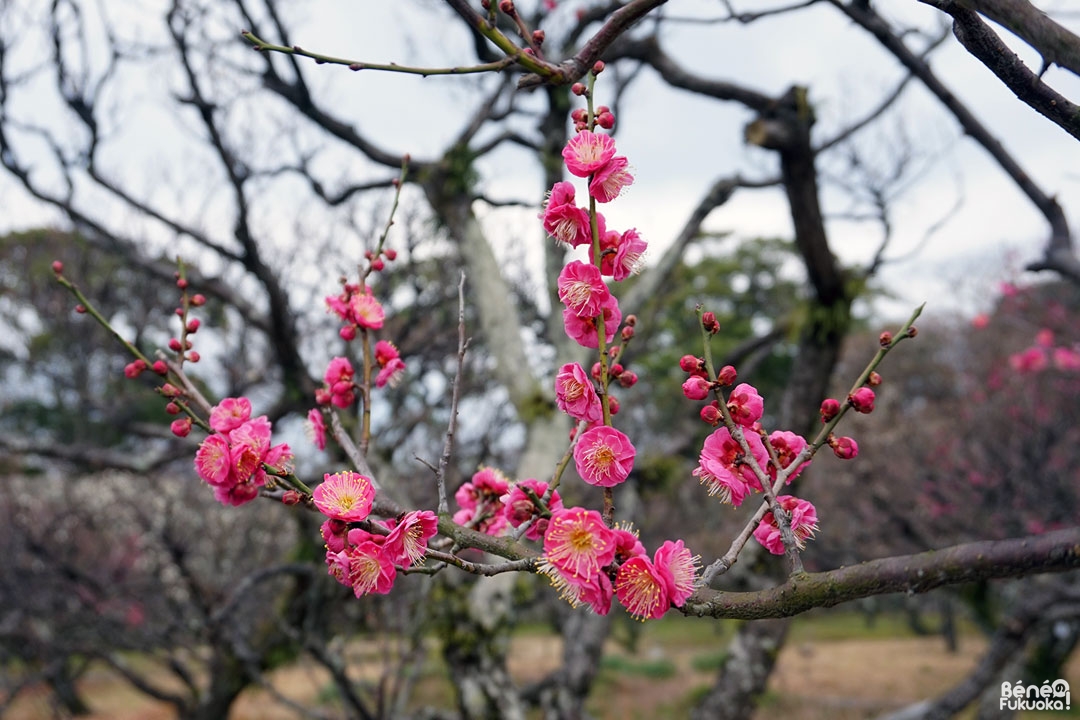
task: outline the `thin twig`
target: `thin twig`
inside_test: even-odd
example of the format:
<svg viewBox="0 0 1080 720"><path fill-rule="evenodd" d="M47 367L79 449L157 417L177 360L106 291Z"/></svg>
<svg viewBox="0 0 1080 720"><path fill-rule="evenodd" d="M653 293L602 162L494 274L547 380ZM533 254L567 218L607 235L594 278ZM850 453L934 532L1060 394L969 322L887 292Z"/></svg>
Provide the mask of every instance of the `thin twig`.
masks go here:
<svg viewBox="0 0 1080 720"><path fill-rule="evenodd" d="M446 471L452 454L461 388L463 377L464 359L470 340L465 335L465 310L464 289L466 276L463 270L460 275L458 287L459 310L458 315L458 345L457 366L452 386L450 416L443 450L436 473L436 481L438 492L438 514L449 513L449 508L446 487Z"/></svg>

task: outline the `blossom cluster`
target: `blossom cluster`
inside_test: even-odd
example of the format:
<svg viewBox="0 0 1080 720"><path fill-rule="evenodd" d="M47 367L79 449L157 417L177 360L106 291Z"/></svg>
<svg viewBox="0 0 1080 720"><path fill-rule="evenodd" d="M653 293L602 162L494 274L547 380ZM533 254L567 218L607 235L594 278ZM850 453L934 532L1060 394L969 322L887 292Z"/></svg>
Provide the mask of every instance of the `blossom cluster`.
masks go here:
<svg viewBox="0 0 1080 720"><path fill-rule="evenodd" d="M289 473L293 454L288 444L271 445L272 425L264 415L251 419L252 408L249 399L240 397L225 399L212 409L209 420L210 427L215 431L199 445L194 462L196 471L201 478L214 488L215 499L224 504L238 506L256 498L259 488L267 484L267 467L279 474Z"/></svg>
<svg viewBox="0 0 1080 720"><path fill-rule="evenodd" d="M455 492L455 499L460 507L453 517L454 522L491 535L499 535L509 527L518 528L525 526L524 537L533 540L540 540L548 526L548 515L564 507L559 492L553 490L546 504L546 513L533 499L541 500L548 491L549 484L535 479L525 479L512 484L500 470L489 467L482 467Z"/></svg>
<svg viewBox="0 0 1080 720"><path fill-rule="evenodd" d="M313 490L312 502L327 519L320 528L326 547L326 562L329 572L339 583L351 587L357 598L369 594L386 594L391 590L399 567L408 568L421 563L426 552L428 540L437 533L437 516L431 511L411 511L396 519L379 522L367 520L367 529L354 525L368 519L376 490L370 478L354 471L324 475L324 481Z"/></svg>

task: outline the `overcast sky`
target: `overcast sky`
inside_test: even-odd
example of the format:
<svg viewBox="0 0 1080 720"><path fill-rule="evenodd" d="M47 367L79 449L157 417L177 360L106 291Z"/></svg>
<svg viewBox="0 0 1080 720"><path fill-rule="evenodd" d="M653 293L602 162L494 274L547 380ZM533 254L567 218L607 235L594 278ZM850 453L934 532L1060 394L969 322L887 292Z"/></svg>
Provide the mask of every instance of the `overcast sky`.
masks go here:
<svg viewBox="0 0 1080 720"><path fill-rule="evenodd" d="M889 256L907 259L889 264L881 278L901 298L888 312L931 299L931 307L980 309L988 303L986 278L1037 257L1048 234L1046 223L979 146L961 135L956 123L925 90L913 83L889 118L858 138L864 161L883 169L908 147L912 172L892 205L893 237ZM662 35L665 49L694 71L777 96L794 83L806 85L818 116L817 137L825 137L872 106L902 78L902 69L873 39L826 4L753 24L679 23ZM650 70L641 75L621 108L617 137L619 152L628 156L637 177L633 189L604 209L610 227L638 227L658 255L712 180L737 173L755 180L776 174L773 154L742 144L742 128L753 116L741 106L710 101L666 88ZM454 64L471 56L470 40L436 0L369 0L348 3L313 0L286 4L295 43L330 54L368 61L426 65ZM311 65L307 76L357 127L391 151L432 158L458 130L477 93L476 81L459 78L420 78ZM945 83L976 112L1045 191L1057 196L1074 228L1080 223L1080 144L1019 101L950 37L930 61ZM112 99L123 120L117 122L111 170L119 176L172 189L198 184L197 172L185 169L192 127L168 116L170 88L159 80L162 66L149 63L125 76L129 94ZM709 217L707 229L732 232L735 238L791 234L791 224L780 190L743 190ZM847 220L851 195L827 182L824 198L835 249L847 263L865 262L881 241L881 225ZM492 197L538 201L540 173L520 150L508 149L483 162L483 189ZM5 175L0 178L0 232L58 220L54 212L43 211ZM132 35L151 40L164 36L154 3L109 3L109 13ZM483 211L491 235L529 235L535 222L533 213L519 210ZM942 26L943 15L912 0L875 3L896 18L929 29ZM64 114L45 91L23 95L17 108L63 126ZM716 18L719 3L702 0L671 0L664 12L677 17ZM1080 79L1054 68L1046 74L1046 82L1074 100L1080 100ZM549 20L554 34L579 3L565 0ZM854 180L840 162L824 160L819 168L845 183ZM533 265L539 257L516 244L499 246L505 258L524 256ZM343 170L354 181L380 174L362 162ZM266 202L268 217L280 212L282 222L295 210L286 202ZM25 42L26 58L48 48L45 39ZM1037 69L1032 51L1010 37L1015 50ZM1080 14L1074 11L1061 21L1080 33ZM273 154L276 137L252 139ZM927 231L947 217L947 221L925 245ZM202 211L214 216L214 201L203 199ZM600 81L597 101L604 104L607 87ZM764 7L766 3L744 2L741 9ZM48 172L44 158L37 171Z"/></svg>

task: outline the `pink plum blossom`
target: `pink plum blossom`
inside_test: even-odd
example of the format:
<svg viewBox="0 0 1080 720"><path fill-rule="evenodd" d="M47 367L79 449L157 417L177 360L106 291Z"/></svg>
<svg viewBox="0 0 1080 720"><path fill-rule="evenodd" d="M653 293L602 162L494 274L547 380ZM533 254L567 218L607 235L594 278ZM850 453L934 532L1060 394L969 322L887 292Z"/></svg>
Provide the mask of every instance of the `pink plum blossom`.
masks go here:
<svg viewBox="0 0 1080 720"><path fill-rule="evenodd" d="M671 602L677 607L681 607L695 589L699 557L691 555L690 551L684 545L682 540L666 541L654 553L653 564L659 571L665 582Z"/></svg>
<svg viewBox="0 0 1080 720"><path fill-rule="evenodd" d="M312 495L313 502L320 511L328 517L346 522L355 522L365 519L370 513L375 494L375 489L370 478L352 470L333 474L324 474L324 481L315 488Z"/></svg>
<svg viewBox="0 0 1080 720"><path fill-rule="evenodd" d="M595 171L592 179L589 184L589 193L598 202L607 203L619 196L626 187L633 183L634 177L628 170L628 161L626 157L620 156L614 156L606 163Z"/></svg>
<svg viewBox="0 0 1080 720"><path fill-rule="evenodd" d="M562 152L568 171L573 175L584 178L598 171L612 159L615 153L615 144L613 139L610 135L600 134L586 130L576 134L568 143Z"/></svg>
<svg viewBox="0 0 1080 720"><path fill-rule="evenodd" d="M788 495L777 497L777 501L784 510L791 514L790 526L795 537L797 549L801 550L805 548L806 540L813 537L814 533L818 530L818 520L815 507L810 502ZM770 553L780 555L784 554L784 546L780 531L772 511L771 510L763 517L753 535Z"/></svg>
<svg viewBox="0 0 1080 720"><path fill-rule="evenodd" d="M619 567L615 582L615 594L631 616L640 620L661 618L672 604L668 589L668 584L658 569L648 557L643 555L632 558Z"/></svg>
<svg viewBox="0 0 1080 720"><path fill-rule="evenodd" d="M435 513L426 510L407 512L386 538L383 548L392 562L400 566L408 567L422 563L426 550L428 540L437 533L438 519Z"/></svg>
<svg viewBox="0 0 1080 720"><path fill-rule="evenodd" d="M369 594L386 594L391 590L396 576L396 570L390 558L383 552L381 547L372 542L365 542L344 551L348 558L348 584L352 586L356 598Z"/></svg>
<svg viewBox="0 0 1080 720"><path fill-rule="evenodd" d="M602 419L602 405L591 380L579 363L567 363L561 367L555 378L556 404L564 412L575 419L592 423Z"/></svg>
<svg viewBox="0 0 1080 720"><path fill-rule="evenodd" d="M585 431L574 448L573 455L577 472L586 483L602 487L612 487L625 481L632 468L636 451L628 437L623 433L609 426L599 425Z"/></svg>
<svg viewBox="0 0 1080 720"><path fill-rule="evenodd" d="M1011 367L1018 373L1029 373L1039 372L1045 369L1048 363L1047 354L1045 348L1038 346L1033 346L1022 352L1010 356L1009 361Z"/></svg>
<svg viewBox="0 0 1080 720"><path fill-rule="evenodd" d="M592 236L589 212L574 205L575 189L571 182L562 181L555 184L549 194L544 210L539 216L546 232L562 244L575 247L583 245L592 245ZM602 216L598 216L598 223L603 227Z"/></svg>
<svg viewBox="0 0 1080 720"><path fill-rule="evenodd" d="M544 552L542 564L557 569L566 575L587 579L594 576L613 561L616 549L615 538L604 522L599 512L579 507L571 507L554 512L544 537Z"/></svg>
<svg viewBox="0 0 1080 720"><path fill-rule="evenodd" d="M506 509L501 499L509 492L509 481L499 470L489 467L483 467L472 476L470 481L461 485L455 493L455 499L461 509L452 516L455 523L469 526L490 535L499 535L508 524Z"/></svg>
<svg viewBox="0 0 1080 720"><path fill-rule="evenodd" d="M536 517L536 507L524 488L528 488L539 498L543 498L548 488L548 483L534 479L526 479L515 483L508 493L501 498L506 510L506 517L511 526L517 528L530 520L534 520L525 532L525 538L532 540L539 540L545 533L549 523L548 518ZM554 491L548 504L548 511L553 513L564 508L559 492Z"/></svg>
<svg viewBox="0 0 1080 720"><path fill-rule="evenodd" d="M748 464L745 453L726 427L719 427L706 438L699 459L699 466L693 472L707 487L709 494L719 497L722 503L730 503L735 507L739 506L751 490L761 491L760 481ZM755 432L745 432L744 436L754 459L763 470L768 462L768 454L760 437Z"/></svg>
<svg viewBox="0 0 1080 720"><path fill-rule="evenodd" d="M600 270L594 266L580 261L573 261L565 265L559 276L557 285L559 299L579 317L592 318L601 314L603 306L607 303L610 293L601 276Z"/></svg>
<svg viewBox="0 0 1080 720"><path fill-rule="evenodd" d="M240 426L250 418L252 409L249 399L243 397L239 398L226 398L213 408L210 415L209 422L212 429L220 433L226 433Z"/></svg>
<svg viewBox="0 0 1080 720"><path fill-rule="evenodd" d="M312 408L308 413L305 428L311 440L319 450L325 450L326 446L326 428L322 413L318 408Z"/></svg>
<svg viewBox="0 0 1080 720"><path fill-rule="evenodd" d="M564 326L568 336L583 347L595 349L599 346L597 323L596 318L583 318L568 308L563 311ZM610 343L622 321L622 316L615 296L609 294L607 299L602 308L605 336L605 342Z"/></svg>
<svg viewBox="0 0 1080 720"><path fill-rule="evenodd" d="M769 437L769 441L775 452L781 468L786 468L793 462L795 458L809 443L801 436L791 431L774 431ZM805 460L787 476L786 483L790 484L803 470L806 466L810 464L810 460ZM770 464L769 469L770 476L776 478L777 469Z"/></svg>
<svg viewBox="0 0 1080 720"><path fill-rule="evenodd" d="M727 405L734 421L741 426L749 428L761 419L763 412L763 399L754 387L746 383L741 383L734 388L729 395Z"/></svg>

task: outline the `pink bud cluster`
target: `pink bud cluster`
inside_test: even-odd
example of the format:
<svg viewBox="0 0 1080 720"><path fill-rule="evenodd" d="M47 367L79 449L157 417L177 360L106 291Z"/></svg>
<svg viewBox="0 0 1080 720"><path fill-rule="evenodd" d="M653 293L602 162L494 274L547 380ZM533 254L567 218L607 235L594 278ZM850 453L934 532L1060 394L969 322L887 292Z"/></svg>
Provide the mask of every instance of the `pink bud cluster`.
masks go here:
<svg viewBox="0 0 1080 720"><path fill-rule="evenodd" d="M366 286L362 288L357 284L345 283L341 294L337 296L328 296L325 300L329 310L338 315L345 323L339 332L340 336L347 341L354 339L359 329L378 329L383 326L385 315L383 307L374 296L370 287Z"/></svg>
<svg viewBox="0 0 1080 720"><path fill-rule="evenodd" d="M327 519L320 529L326 546L326 562L329 574L342 584L351 587L356 597L372 594L386 594L391 590L399 567L408 568L421 563L426 553L428 540L437 533L438 518L432 511L414 511L404 514L400 519L381 522L368 520L375 494L375 488L370 478L359 473L349 471L324 475L324 481L313 490L312 502ZM366 529L354 525L366 520Z"/></svg>
<svg viewBox="0 0 1080 720"><path fill-rule="evenodd" d="M214 488L215 499L224 504L237 506L255 499L259 488L267 483L267 467L280 474L291 472L292 452L287 444L271 445L271 424L265 416L251 419L251 402L246 398L227 398L212 409L209 423L214 432L199 445L194 462L196 471L200 477Z"/></svg>
<svg viewBox="0 0 1080 720"><path fill-rule="evenodd" d="M355 371L348 359L344 357L334 357L329 363L324 375L324 387L315 391L316 402L321 405L331 404L339 408L348 408L356 401L356 384L354 380Z"/></svg>
<svg viewBox="0 0 1080 720"><path fill-rule="evenodd" d="M575 606L582 603L589 605L597 614L606 615L610 610L613 598L617 598L632 616L641 620L659 618L672 606L681 607L695 589L699 558L692 556L681 540L665 541L650 558L636 534L627 529L607 526L598 512L579 507L572 507L553 512L544 539L544 551L540 566L541 570L561 592L562 597Z"/></svg>
<svg viewBox="0 0 1080 720"><path fill-rule="evenodd" d="M456 523L468 526L490 535L501 535L508 527L519 528L528 523L523 536L532 540L539 540L548 526L548 515L564 507L558 491L553 491L547 503L547 512L543 512L536 504L530 494L541 500L548 491L548 483L534 479L527 479L512 483L498 469L484 466L456 491L455 498L461 509L453 515L453 519Z"/></svg>

